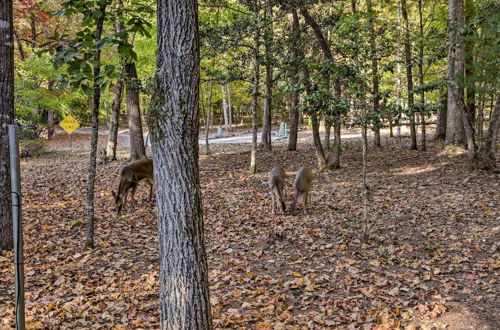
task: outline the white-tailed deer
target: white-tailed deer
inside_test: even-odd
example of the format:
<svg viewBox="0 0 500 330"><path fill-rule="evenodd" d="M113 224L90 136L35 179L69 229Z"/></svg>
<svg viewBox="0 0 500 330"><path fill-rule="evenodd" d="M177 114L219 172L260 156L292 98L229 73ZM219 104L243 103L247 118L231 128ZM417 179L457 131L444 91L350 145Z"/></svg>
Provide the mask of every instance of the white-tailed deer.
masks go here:
<svg viewBox="0 0 500 330"><path fill-rule="evenodd" d="M153 163L151 159L140 159L131 162L124 167L123 168L120 173L120 180L117 192L112 191L112 195L114 199L116 212L119 214L125 206L128 192L132 188L131 197L134 203L134 196L139 182L143 180L149 183L150 187L150 195L149 199L151 200L153 187Z"/></svg>
<svg viewBox="0 0 500 330"><path fill-rule="evenodd" d="M269 187L271 192L272 202L272 214L275 215L275 208L277 204L282 213L285 213L285 205L284 188L286 177L286 173L282 168L278 167L274 167L269 174Z"/></svg>
<svg viewBox="0 0 500 330"><path fill-rule="evenodd" d="M307 209L307 205L309 202L309 207L311 202L310 193L312 187L312 183L314 175L313 170L310 168L302 167L298 172L295 179L294 188L294 193L292 207L292 213L294 213L298 202L301 197L304 202L304 209Z"/></svg>

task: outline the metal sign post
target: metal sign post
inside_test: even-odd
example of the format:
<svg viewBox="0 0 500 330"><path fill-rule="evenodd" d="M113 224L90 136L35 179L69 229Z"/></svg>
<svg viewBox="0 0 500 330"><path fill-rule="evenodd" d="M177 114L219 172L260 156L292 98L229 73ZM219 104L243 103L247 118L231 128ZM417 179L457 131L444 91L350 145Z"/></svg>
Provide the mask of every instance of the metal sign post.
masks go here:
<svg viewBox="0 0 500 330"><path fill-rule="evenodd" d="M15 125L8 125L9 147L9 151L11 178L11 183L13 230L15 278L16 300L16 328L20 330L25 330L25 310L24 287L24 268L23 245L23 236L21 210L21 189L20 182L19 149Z"/></svg>

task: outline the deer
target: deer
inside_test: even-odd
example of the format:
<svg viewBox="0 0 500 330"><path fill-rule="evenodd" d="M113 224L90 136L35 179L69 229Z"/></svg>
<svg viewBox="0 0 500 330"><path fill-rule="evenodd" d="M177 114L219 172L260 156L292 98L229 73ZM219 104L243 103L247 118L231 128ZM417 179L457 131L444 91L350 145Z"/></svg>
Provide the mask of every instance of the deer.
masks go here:
<svg viewBox="0 0 500 330"><path fill-rule="evenodd" d="M301 198L304 202L304 209L307 210L307 203L310 207L311 200L310 193L312 187L312 183L314 175L312 168L302 167L298 172L295 179L294 186L294 191L292 207L292 213L294 214L298 202Z"/></svg>
<svg viewBox="0 0 500 330"><path fill-rule="evenodd" d="M272 199L272 214L275 215L275 208L277 204L282 214L284 214L286 209L285 205L284 188L286 178L286 174L284 170L280 167L274 167L270 172L268 181Z"/></svg>
<svg viewBox="0 0 500 330"><path fill-rule="evenodd" d="M120 180L117 192L113 190L111 192L114 199L116 214L120 214L121 210L125 208L128 193L130 189L132 189L131 194L132 202L135 202L134 196L140 181L146 181L150 186L150 194L149 199L151 202L153 187L153 161L150 159L140 159L131 162L122 168L120 175Z"/></svg>

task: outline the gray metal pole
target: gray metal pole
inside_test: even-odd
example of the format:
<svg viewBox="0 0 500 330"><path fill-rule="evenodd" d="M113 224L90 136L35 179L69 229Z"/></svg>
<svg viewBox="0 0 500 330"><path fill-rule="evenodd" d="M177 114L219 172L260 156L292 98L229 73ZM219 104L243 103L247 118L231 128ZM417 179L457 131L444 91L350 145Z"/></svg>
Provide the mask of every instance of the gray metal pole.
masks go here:
<svg viewBox="0 0 500 330"><path fill-rule="evenodd" d="M16 328L20 330L25 330L25 310L24 287L24 268L23 245L22 216L21 218L21 197L20 174L19 158L18 151L18 142L15 125L8 125L9 145L10 167L11 175L12 205L13 228L14 244L15 285L16 287Z"/></svg>

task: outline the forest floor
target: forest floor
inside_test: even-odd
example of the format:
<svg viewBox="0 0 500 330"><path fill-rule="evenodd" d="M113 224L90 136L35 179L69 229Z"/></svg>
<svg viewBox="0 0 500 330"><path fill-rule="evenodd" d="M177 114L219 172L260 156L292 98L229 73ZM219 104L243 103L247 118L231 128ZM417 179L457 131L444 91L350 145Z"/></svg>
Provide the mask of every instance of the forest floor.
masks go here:
<svg viewBox="0 0 500 330"><path fill-rule="evenodd" d="M299 143L299 152L287 152L284 144L276 144L272 152L258 152L258 174L249 175L249 144L212 145L212 155L200 157L211 301L215 328L264 329L445 329L500 329L500 175L489 172L471 172L466 169L466 154L455 150L445 151L432 141L425 152L409 151L407 138L383 139L383 149L370 149L368 155L368 178L371 189L368 204L369 232L366 241L361 240L363 208L361 178L361 154L358 140L346 140L341 170L315 173L311 210L299 210L297 215L279 215L273 218L267 185L267 173L274 165L284 166L288 175L287 191L289 204L294 173L302 166L315 166L314 151L310 143ZM60 134L51 144L50 152L40 157L23 159L21 163L25 232L26 316L28 329L130 329L159 327L158 254L155 208L148 202L146 184L138 188L138 203L118 217L113 210L110 189L116 189L119 172L128 155L122 148L118 161L99 166L96 181L96 250L84 251L86 209L85 198L88 153L77 148L88 144L88 136L75 136L75 151L59 151L68 141ZM12 254L4 252L0 257L0 330L14 327L14 292ZM285 237L274 236L277 224L284 229Z"/></svg>

